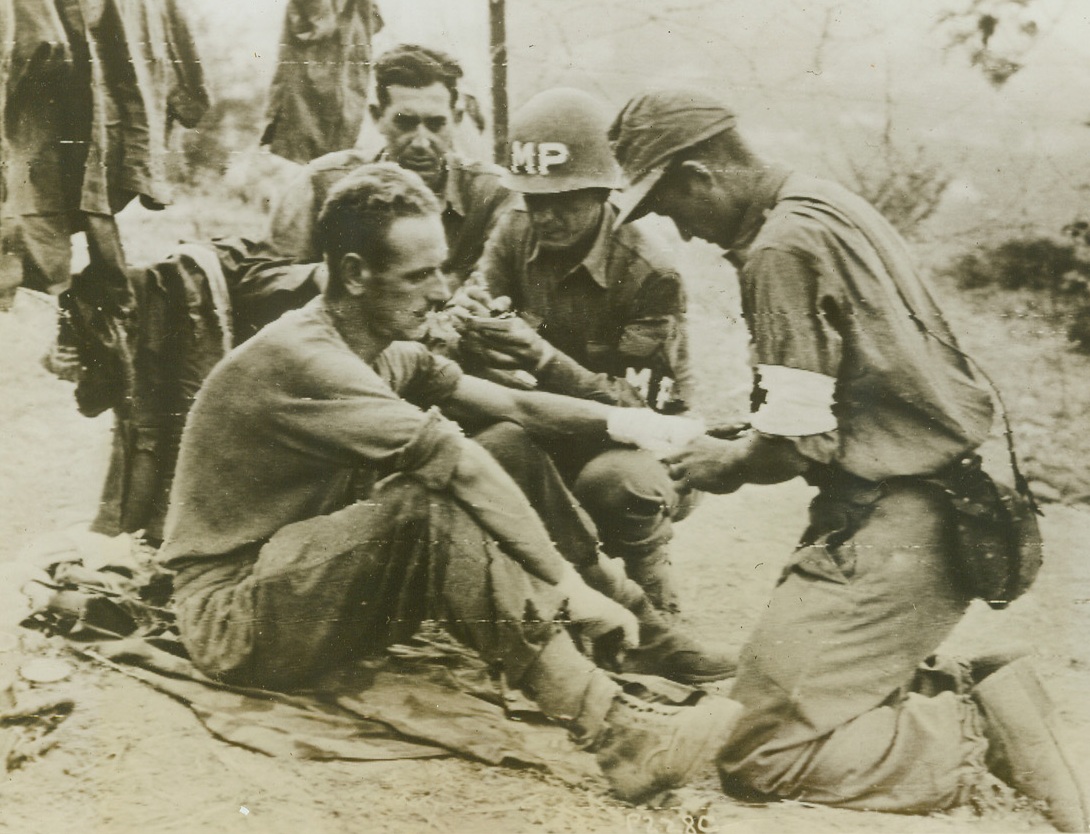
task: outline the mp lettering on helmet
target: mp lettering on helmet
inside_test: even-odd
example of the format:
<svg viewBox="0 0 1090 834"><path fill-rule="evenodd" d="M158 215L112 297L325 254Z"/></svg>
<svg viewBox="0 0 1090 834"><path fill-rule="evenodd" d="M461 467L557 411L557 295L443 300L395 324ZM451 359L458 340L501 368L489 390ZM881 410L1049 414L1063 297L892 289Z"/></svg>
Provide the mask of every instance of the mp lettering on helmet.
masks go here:
<svg viewBox="0 0 1090 834"><path fill-rule="evenodd" d="M546 175L550 173L550 168L561 165L569 161L571 157L569 149L565 143L557 142L521 142L516 140L511 143L511 159L510 170L514 173L522 173L534 175Z"/></svg>

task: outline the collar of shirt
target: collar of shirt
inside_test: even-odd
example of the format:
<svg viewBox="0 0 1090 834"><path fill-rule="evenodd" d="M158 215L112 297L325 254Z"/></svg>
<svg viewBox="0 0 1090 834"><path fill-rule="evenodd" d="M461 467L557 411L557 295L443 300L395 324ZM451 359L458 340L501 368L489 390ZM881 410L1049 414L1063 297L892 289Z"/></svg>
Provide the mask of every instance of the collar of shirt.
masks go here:
<svg viewBox="0 0 1090 834"><path fill-rule="evenodd" d="M328 307L324 293L315 297L305 304L303 309L312 309L315 315L325 328L326 328L341 341L344 341L336 325L332 315Z"/></svg>
<svg viewBox="0 0 1090 834"><path fill-rule="evenodd" d="M444 185L443 193L441 197L445 210L449 210L464 218L467 212L464 204L462 183L463 167L459 158L453 153L445 156ZM380 162L392 161L384 148L373 161Z"/></svg>
<svg viewBox="0 0 1090 834"><path fill-rule="evenodd" d="M449 155L446 159L446 169L444 193L443 198L446 208L463 218L467 216L468 210L464 201L464 194L465 190L463 180L466 173L460 159L453 155Z"/></svg>
<svg viewBox="0 0 1090 834"><path fill-rule="evenodd" d="M596 283L604 289L608 289L609 283L607 272L607 263L613 224L617 213L616 209L608 200L604 205L595 239L590 249L581 261L565 273L560 279L566 278L580 268L584 269ZM534 261L538 259L541 252L539 245L535 239L529 260Z"/></svg>
<svg viewBox="0 0 1090 834"><path fill-rule="evenodd" d="M736 267L740 267L746 260L748 248L765 222L768 212L775 204L782 188L790 173L787 169L779 166L768 166L755 184L753 198L745 211L737 233L729 248L723 256Z"/></svg>

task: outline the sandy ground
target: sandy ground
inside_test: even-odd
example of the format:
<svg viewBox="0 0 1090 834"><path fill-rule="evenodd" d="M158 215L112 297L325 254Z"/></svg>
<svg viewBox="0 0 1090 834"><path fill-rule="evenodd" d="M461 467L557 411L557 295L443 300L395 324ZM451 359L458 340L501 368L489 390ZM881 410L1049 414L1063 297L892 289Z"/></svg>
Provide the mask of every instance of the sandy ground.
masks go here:
<svg viewBox="0 0 1090 834"><path fill-rule="evenodd" d="M55 747L7 775L0 791L0 830L20 834L80 833L297 832L678 832L991 832L1052 830L1032 808L980 818L964 808L950 814L916 817L840 811L791 803L746 807L723 799L710 772L679 793L678 808L654 811L634 808L587 790L574 790L535 773L486 767L456 759L383 763L320 763L268 758L229 745L210 736L185 707L117 672L68 655L60 645L14 627L26 607L18 587L34 565L71 548L107 546L83 533L95 507L107 458L111 417L89 420L76 414L71 385L52 378L37 364L49 341L53 311L42 299L21 291L12 312L0 315L0 650L0 675L10 674L35 656L60 656L72 663L72 675L60 683L36 686L39 695L72 697L76 710L54 735ZM695 636L738 648L767 600L768 592L802 525L809 489L797 482L773 488L748 488L731 497L709 497L678 530L674 555L682 576L687 622ZM1090 514L1054 504L1044 520L1050 556L1034 589L1003 613L975 606L950 642L966 651L997 649L1017 640L1031 643L1077 759L1090 765L1090 629L1090 566L1083 553L1090 529Z"/></svg>

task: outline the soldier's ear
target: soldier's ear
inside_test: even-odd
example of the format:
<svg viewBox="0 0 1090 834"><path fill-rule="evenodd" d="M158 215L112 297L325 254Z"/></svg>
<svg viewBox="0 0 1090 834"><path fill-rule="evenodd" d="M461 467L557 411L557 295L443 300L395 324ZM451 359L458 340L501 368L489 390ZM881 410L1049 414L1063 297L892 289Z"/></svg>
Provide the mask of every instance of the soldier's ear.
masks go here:
<svg viewBox="0 0 1090 834"><path fill-rule="evenodd" d="M369 106L369 110L372 120L377 123L381 120L384 111L385 110L375 103L371 103Z"/></svg>
<svg viewBox="0 0 1090 834"><path fill-rule="evenodd" d="M711 181L713 177L711 170L705 163L699 160L686 160L680 164L679 169L689 178L696 181Z"/></svg>
<svg viewBox="0 0 1090 834"><path fill-rule="evenodd" d="M364 294L371 277L371 273L360 256L351 252L343 255L339 264L339 272L340 282L346 294L353 297L358 297Z"/></svg>

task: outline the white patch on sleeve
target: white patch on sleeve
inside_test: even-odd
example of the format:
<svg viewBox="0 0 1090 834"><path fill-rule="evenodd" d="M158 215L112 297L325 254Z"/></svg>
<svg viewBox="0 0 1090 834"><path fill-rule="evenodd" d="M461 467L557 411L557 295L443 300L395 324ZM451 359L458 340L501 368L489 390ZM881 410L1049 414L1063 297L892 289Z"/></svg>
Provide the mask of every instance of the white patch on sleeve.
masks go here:
<svg viewBox="0 0 1090 834"><path fill-rule="evenodd" d="M832 410L836 379L822 374L775 365L757 365L762 387L766 392L766 400L751 417L751 424L756 430L769 435L795 437L814 435L837 430L837 422Z"/></svg>

